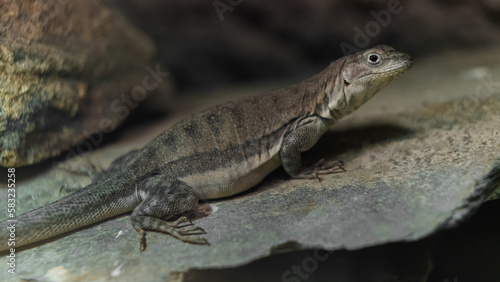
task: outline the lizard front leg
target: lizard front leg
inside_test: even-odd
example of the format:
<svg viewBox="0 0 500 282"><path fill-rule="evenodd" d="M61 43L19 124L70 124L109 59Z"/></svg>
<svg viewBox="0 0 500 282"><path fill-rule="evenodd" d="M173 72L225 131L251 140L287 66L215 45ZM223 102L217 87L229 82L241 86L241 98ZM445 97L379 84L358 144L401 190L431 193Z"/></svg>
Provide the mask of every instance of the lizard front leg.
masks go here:
<svg viewBox="0 0 500 282"><path fill-rule="evenodd" d="M197 235L207 234L203 229L196 227L184 216L173 222L165 221L170 217L192 209L196 206L198 199L190 186L172 177L161 174L157 174L146 179L140 183L142 187L137 189L136 196L138 201L142 200L140 194L147 194L143 200L133 211L131 215L131 221L134 228L140 235L140 252L146 249L146 231L154 231L166 233L180 240L189 243L210 245L205 239Z"/></svg>
<svg viewBox="0 0 500 282"><path fill-rule="evenodd" d="M282 165L286 172L293 178L306 178L308 179L317 178L317 175L333 173L343 171L342 162L337 161L330 164L321 163L316 167L310 170L302 170L302 164L301 153L308 150L316 144L319 139L325 132L327 128L327 120L318 116L311 116L299 121L298 126L284 137L283 144L280 153L280 157Z"/></svg>

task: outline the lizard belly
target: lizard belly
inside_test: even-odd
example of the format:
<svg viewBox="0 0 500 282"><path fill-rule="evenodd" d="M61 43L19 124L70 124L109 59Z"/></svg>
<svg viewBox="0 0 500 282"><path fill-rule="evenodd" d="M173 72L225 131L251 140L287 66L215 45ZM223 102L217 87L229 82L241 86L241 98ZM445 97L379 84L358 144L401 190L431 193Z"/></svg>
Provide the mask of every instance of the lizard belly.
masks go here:
<svg viewBox="0 0 500 282"><path fill-rule="evenodd" d="M247 190L261 182L263 178L281 165L281 163L278 155L277 154L256 166L250 166L248 161L246 164L233 164L231 169L227 168L222 168L215 170L208 171L204 173L191 175L180 178L180 179L193 188L199 199L209 199L227 197Z"/></svg>

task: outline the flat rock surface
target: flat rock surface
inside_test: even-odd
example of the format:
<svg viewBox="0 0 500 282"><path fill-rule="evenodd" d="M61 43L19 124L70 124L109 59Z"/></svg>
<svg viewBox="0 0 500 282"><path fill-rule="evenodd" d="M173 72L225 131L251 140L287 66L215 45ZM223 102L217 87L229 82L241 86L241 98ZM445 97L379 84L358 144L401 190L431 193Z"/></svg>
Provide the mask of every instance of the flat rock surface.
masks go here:
<svg viewBox="0 0 500 282"><path fill-rule="evenodd" d="M131 226L127 216L119 217L18 253L17 276L9 276L4 272L0 272L0 280L33 279L74 281L78 280L161 281L178 279L182 281L183 273L192 269L225 268L244 264L273 253L317 247L330 250L355 249L397 241L418 240L445 228L459 224L484 201L500 197L500 49L492 49L442 54L438 56L418 59L414 68L380 93L360 110L340 122L320 140L319 144L304 156L306 162L313 163L321 159L344 161L347 172L324 176L320 180L291 180L281 169L267 177L261 184L247 192L230 198L200 203L194 216L196 224L208 232L206 237L212 246L188 245L163 234L148 233L148 249L141 254L138 250L139 237ZM17 212L21 213L61 197L60 188L64 185L82 184L90 180L71 175L60 169L54 169L31 172L27 168L18 170ZM123 141L93 152L88 158L105 166L114 158L131 149L140 147L173 122L169 120L124 133ZM0 202L5 203L6 192L2 190ZM66 163L77 163L83 161L73 158Z"/></svg>

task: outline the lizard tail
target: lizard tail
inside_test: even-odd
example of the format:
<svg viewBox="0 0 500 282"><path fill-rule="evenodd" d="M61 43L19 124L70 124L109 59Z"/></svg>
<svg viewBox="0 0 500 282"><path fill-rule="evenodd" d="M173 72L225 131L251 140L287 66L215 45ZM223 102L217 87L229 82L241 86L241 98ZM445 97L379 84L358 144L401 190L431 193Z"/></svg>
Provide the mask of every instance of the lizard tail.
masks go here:
<svg viewBox="0 0 500 282"><path fill-rule="evenodd" d="M59 200L47 205L8 220L4 220L1 225L0 234L0 251L3 251L37 242L78 229L117 215L133 210L138 203L137 199L133 194L133 189L126 189L126 180L118 181L116 177L104 179L98 183L93 183L77 192L69 195Z"/></svg>

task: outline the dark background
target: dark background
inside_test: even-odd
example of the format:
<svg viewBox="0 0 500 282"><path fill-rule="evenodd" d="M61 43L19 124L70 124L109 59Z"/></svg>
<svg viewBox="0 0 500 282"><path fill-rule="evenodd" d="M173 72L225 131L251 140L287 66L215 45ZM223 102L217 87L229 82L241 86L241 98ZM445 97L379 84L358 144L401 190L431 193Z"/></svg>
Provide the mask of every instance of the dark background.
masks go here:
<svg viewBox="0 0 500 282"><path fill-rule="evenodd" d="M361 50L381 43L390 45L415 57L449 50L489 46L500 43L500 2L495 0L391 0L358 0L354 1L324 0L306 1L302 0L276 1L250 0L206 0L174 1L152 0L147 1L131 0L104 0L108 5L121 12L154 40L158 48L158 58L169 70L173 76L179 91L250 82L300 78L313 74L344 54L340 46L342 42L356 47L356 39ZM358 29L368 37L360 41ZM392 9L398 13L390 13L390 19L386 15Z"/></svg>

